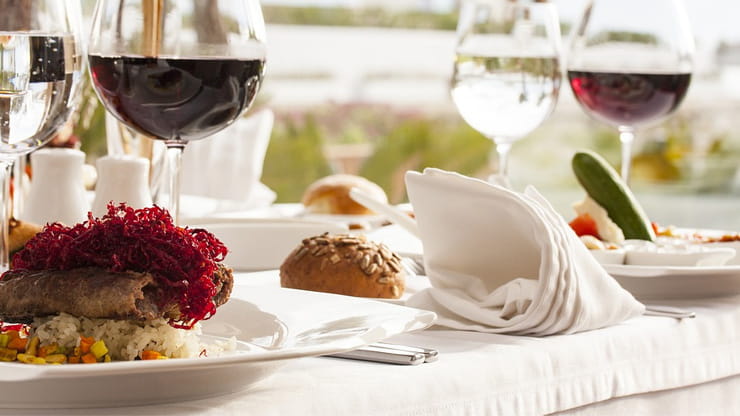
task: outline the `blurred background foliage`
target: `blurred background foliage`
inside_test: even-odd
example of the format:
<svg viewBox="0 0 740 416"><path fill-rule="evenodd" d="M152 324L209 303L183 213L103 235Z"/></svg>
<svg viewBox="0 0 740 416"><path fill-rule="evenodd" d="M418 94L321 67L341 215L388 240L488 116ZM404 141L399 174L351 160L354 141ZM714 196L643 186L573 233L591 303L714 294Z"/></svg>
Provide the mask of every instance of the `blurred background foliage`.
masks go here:
<svg viewBox="0 0 740 416"><path fill-rule="evenodd" d="M457 14L452 12L440 13L430 13L426 11L408 10L392 10L379 7L367 7L360 10L346 7L293 6L263 5L263 14L266 21L276 24L333 26L354 26L375 27L456 30Z"/></svg>
<svg viewBox="0 0 740 416"><path fill-rule="evenodd" d="M492 143L454 117L399 111L384 105L356 104L330 104L305 112L296 112L278 115L266 156L262 181L278 193L279 202L294 202L299 200L307 185L319 178L331 173L351 173L363 176L381 185L386 191L391 201L396 203L406 201L404 175L407 170L421 170L426 167L437 167L476 176L487 170L487 156L492 147Z"/></svg>
<svg viewBox="0 0 740 416"><path fill-rule="evenodd" d="M446 169L481 178L487 177L491 170L488 161L492 148L491 142L465 124L455 111L431 111L351 100L343 103L330 102L293 108L274 108L276 119L265 161L262 181L278 193L278 202L297 202L310 182L329 174L343 172L361 175L381 185L395 204L407 200L402 176L408 170L421 170L428 166ZM633 168L633 187L655 191L725 193L739 191L736 176L740 154L740 136L733 127L731 118L701 106L683 107L676 115L657 127L638 133ZM562 112L567 97L563 95L556 113L541 128L514 146L512 153L512 177L519 181L517 188L529 183L559 189L577 187L568 162L574 150L585 147L596 150L617 167L620 159L619 139L616 130L591 120L579 111ZM362 8L263 5L263 10L267 24L329 26L347 26L455 30L456 13L374 7ZM104 110L89 85L84 92L74 129L90 162L106 152ZM405 83L422 80L427 73L415 68L416 72L382 73L374 72L362 79L363 84L401 80ZM293 73L282 74L281 82L325 82L331 73L308 73L298 66ZM253 111L270 104L270 97L262 91ZM718 52L731 54L735 49L723 43ZM94 0L84 0L87 13L91 11ZM612 37L633 36L629 34L610 33ZM563 22L563 31L567 32L568 22ZM272 82L268 66L267 83Z"/></svg>

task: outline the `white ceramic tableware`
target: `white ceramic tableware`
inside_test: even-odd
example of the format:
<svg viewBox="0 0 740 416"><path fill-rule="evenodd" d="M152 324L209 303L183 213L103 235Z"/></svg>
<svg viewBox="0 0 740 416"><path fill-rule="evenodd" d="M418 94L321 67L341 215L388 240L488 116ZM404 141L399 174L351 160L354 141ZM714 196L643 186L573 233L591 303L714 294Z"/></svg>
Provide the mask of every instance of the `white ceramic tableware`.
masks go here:
<svg viewBox="0 0 740 416"><path fill-rule="evenodd" d="M590 249L589 251L596 259L600 264L623 264L625 260L626 253L624 249Z"/></svg>
<svg viewBox="0 0 740 416"><path fill-rule="evenodd" d="M332 234L343 233L348 233L348 229L345 224L315 221L308 221L293 219L240 219L214 218L209 220L201 219L196 223L188 224L191 228L204 228L211 232L224 243L229 250L225 263L236 270L247 271L277 269L292 250L298 246L302 239L328 232Z"/></svg>
<svg viewBox="0 0 740 416"><path fill-rule="evenodd" d="M735 250L731 248L712 247L702 244L671 244L660 241L656 243L634 240L627 240L624 245L626 254L624 263L628 265L645 266L660 266L669 267L674 266L687 267L691 266L704 267L722 266L735 256Z"/></svg>
<svg viewBox="0 0 740 416"><path fill-rule="evenodd" d="M85 220L90 207L88 201L83 181L83 167L85 154L79 150L63 148L46 148L38 150L31 155L31 164L33 171L33 177L25 209L22 215L22 219L38 224L58 222L71 226Z"/></svg>
<svg viewBox="0 0 740 416"><path fill-rule="evenodd" d="M107 206L111 201L115 204L123 202L134 208L141 208L153 205L149 184L149 162L146 158L122 155L116 156L105 156L98 159L96 163L98 172L98 179L95 191L95 196L92 206L92 214L98 217L107 213Z"/></svg>
<svg viewBox="0 0 740 416"><path fill-rule="evenodd" d="M202 323L205 339L236 337L237 352L219 357L102 363L85 365L39 366L0 362L0 408L68 408L126 406L192 400L246 389L273 374L289 359L329 354L355 349L401 333L422 329L432 324L435 318L433 313L374 301L322 293L276 288L239 286L237 277L237 285L230 301L221 307L213 318Z"/></svg>

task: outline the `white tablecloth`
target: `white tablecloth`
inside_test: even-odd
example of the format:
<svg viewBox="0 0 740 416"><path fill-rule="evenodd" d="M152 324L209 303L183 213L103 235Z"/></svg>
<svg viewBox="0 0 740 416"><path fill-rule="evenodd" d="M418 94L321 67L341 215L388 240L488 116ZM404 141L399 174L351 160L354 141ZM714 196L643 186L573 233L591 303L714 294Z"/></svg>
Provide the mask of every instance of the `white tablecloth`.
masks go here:
<svg viewBox="0 0 740 416"><path fill-rule="evenodd" d="M51 414L154 415L405 415L533 415L560 412L577 415L640 414L735 414L732 409L740 409L740 401L733 390L740 386L740 370L740 297L673 303L697 311L697 318L681 321L667 318L641 317L610 328L572 335L541 338L507 336L432 329L396 337L393 341L438 348L441 357L437 362L413 366L398 366L328 358L305 358L293 360L272 376L251 389L204 400L130 408L39 411L0 410L1 415ZM239 274L236 281L243 285L277 285L277 272L265 272L254 274Z"/></svg>

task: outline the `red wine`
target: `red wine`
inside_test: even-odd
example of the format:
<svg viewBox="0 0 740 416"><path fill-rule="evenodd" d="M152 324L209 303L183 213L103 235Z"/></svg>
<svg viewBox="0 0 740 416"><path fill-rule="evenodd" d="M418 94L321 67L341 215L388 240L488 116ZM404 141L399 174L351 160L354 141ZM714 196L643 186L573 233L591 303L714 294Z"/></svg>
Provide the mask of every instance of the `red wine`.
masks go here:
<svg viewBox="0 0 740 416"><path fill-rule="evenodd" d="M591 114L598 119L614 125L635 127L650 123L668 115L676 109L686 94L691 78L691 73L654 74L577 71L568 71L571 88L580 104Z"/></svg>
<svg viewBox="0 0 740 416"><path fill-rule="evenodd" d="M251 104L260 86L264 70L264 61L259 59L248 60L228 58L182 58L90 55L89 60L93 81L100 98L116 117L139 132L165 140L194 140L206 137L224 128L241 115Z"/></svg>

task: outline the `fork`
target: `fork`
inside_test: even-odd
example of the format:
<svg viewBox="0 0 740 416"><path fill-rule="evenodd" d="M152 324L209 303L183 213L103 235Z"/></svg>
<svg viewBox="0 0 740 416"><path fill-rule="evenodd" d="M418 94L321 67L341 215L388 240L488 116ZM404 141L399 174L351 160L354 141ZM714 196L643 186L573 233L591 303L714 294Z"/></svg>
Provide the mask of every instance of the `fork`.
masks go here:
<svg viewBox="0 0 740 416"><path fill-rule="evenodd" d="M422 258L401 256L401 263L405 271L410 275L425 275L425 272Z"/></svg>

